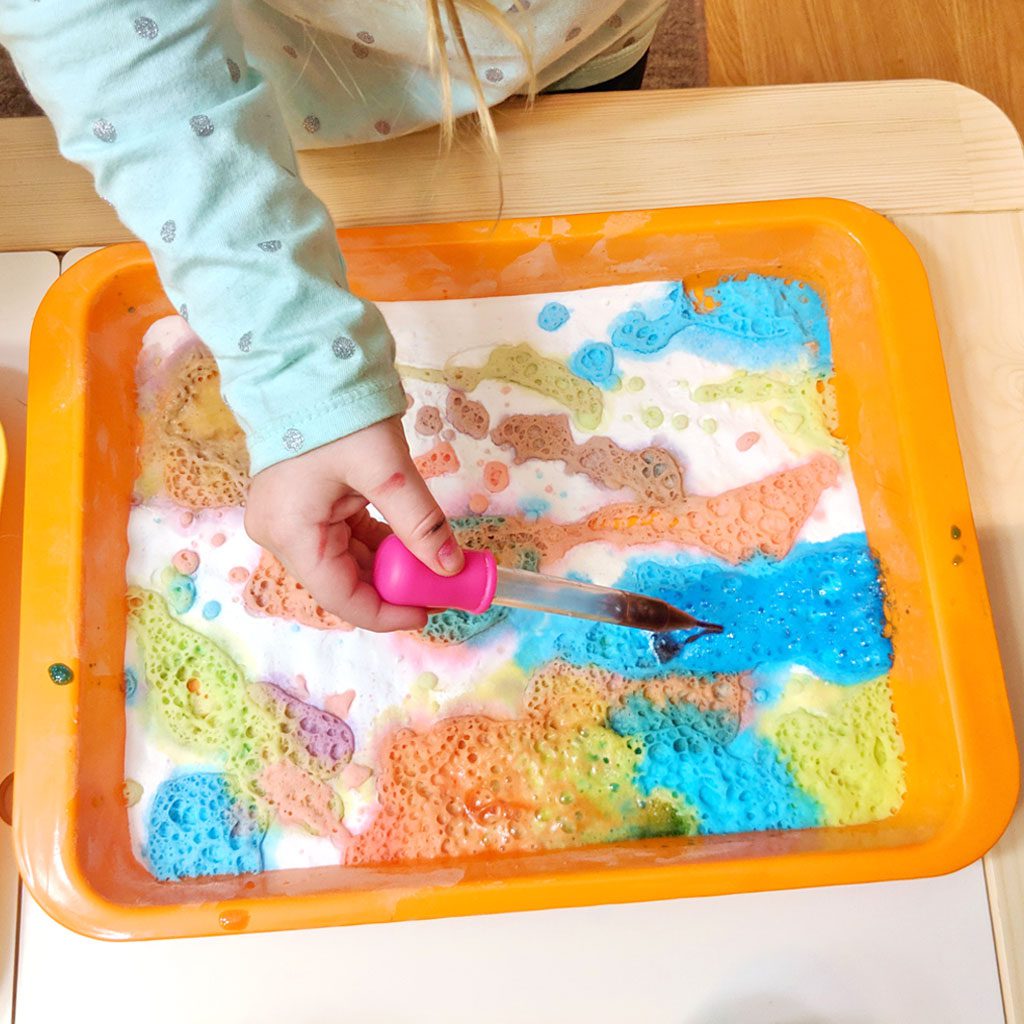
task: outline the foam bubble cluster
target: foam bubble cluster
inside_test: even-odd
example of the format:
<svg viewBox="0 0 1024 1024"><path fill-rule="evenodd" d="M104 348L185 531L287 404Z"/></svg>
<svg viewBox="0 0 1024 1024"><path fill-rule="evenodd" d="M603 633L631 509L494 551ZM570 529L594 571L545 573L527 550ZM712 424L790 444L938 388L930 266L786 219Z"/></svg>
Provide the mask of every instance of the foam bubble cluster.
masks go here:
<svg viewBox="0 0 1024 1024"><path fill-rule="evenodd" d="M748 730L739 733L737 719L721 710L702 712L686 702L664 702L659 706L642 694L635 694L611 714L610 723L616 731L640 743L645 754L638 769L637 784L644 793L664 790L688 800L697 812L701 833L726 833L742 831L809 827L821 823L821 814L817 803L796 785L774 747Z"/></svg>
<svg viewBox="0 0 1024 1024"><path fill-rule="evenodd" d="M841 441L832 434L838 423L835 394L831 382L811 374L752 373L740 371L723 382L699 385L692 393L693 400L702 403L723 401L732 404L755 404L761 406L775 427L793 450L802 453L825 450L839 457L845 450Z"/></svg>
<svg viewBox="0 0 1024 1024"><path fill-rule="evenodd" d="M504 852L523 852L664 834L694 834L698 821L685 801L657 793L644 794L636 783L639 755L637 745L608 725L608 710L617 690L627 685L622 678L596 670L574 669L555 663L531 679L522 718L498 721L478 714L442 720L421 734L404 728L393 735L382 751L377 793L382 807L370 830L356 837L346 853L349 863L414 860Z"/></svg>
<svg viewBox="0 0 1024 1024"><path fill-rule="evenodd" d="M845 447L838 437L827 320L819 294L801 283L752 275L704 287L654 283L528 302L516 315L478 318L484 355L451 358L441 369L410 368L407 426L418 470L439 498L463 547L491 550L502 566L561 573L565 556L625 588L663 598L725 628L722 635L657 634L496 606L479 616L456 610L432 614L420 634L380 638L358 632L326 609L266 551L255 568L232 564L229 525L241 518L203 510L242 504L249 474L242 432L221 399L216 365L192 335L166 360L162 344L144 345L139 377L144 431L138 497L156 500L146 528L160 524L159 564L147 561L129 594L132 668L124 674L130 728L144 727L179 770L161 782L129 765L123 798L147 817L143 853L159 879L240 873L310 862L364 864L529 852L638 838L861 824L894 814L904 798L904 765L886 677L892 658L879 566L862 533L839 534L832 512L856 524ZM179 618L223 636L243 621L268 678L249 678L228 650ZM716 493L691 493L701 479L726 479L734 471L744 483ZM282 650L311 651L312 661L279 675ZM337 669L353 672L318 706L311 698ZM283 630L235 614L238 601L250 615L292 622ZM721 458L715 474L698 473L697 459ZM358 735L347 724L358 689ZM686 395L684 412L667 395ZM368 694L370 677L386 685Z"/></svg>
<svg viewBox="0 0 1024 1024"><path fill-rule="evenodd" d="M608 437L595 436L580 444L575 443L567 417L563 415L514 415L506 418L491 434L496 445L513 447L515 465L533 459L564 462L568 472L583 474L596 483L612 490L625 488L633 491L639 500L661 505L675 504L683 497L683 473L676 459L666 449L654 446L635 451L624 449Z"/></svg>
<svg viewBox="0 0 1024 1024"><path fill-rule="evenodd" d="M181 351L146 389L153 395L140 409L143 421L143 443L141 447L141 471L136 487L140 498L165 497L188 510L242 505L249 478L249 464L244 434L220 395L220 376L215 361L205 348L193 344Z"/></svg>
<svg viewBox="0 0 1024 1024"><path fill-rule="evenodd" d="M413 367L401 367L406 376L418 377L431 381L443 381L456 391L471 392L484 380L496 380L518 385L546 396L569 410L578 426L588 430L596 429L600 423L603 411L603 400L600 389L575 374L562 361L541 355L527 343L516 345L502 345L491 350L484 365L477 367L452 364L439 371L425 370Z"/></svg>
<svg viewBox="0 0 1024 1024"><path fill-rule="evenodd" d="M725 632L688 645L670 635L652 635L623 627L564 618L547 623L545 630L533 629L520 648L519 661L527 669L559 657L578 665L631 666L631 673L655 675L670 667L678 671L726 673L791 663L801 665L837 684L862 682L887 673L892 661L892 642L883 634L884 598L876 564L863 535L847 535L821 544L801 544L783 561L758 556L739 569L680 556L666 560L642 559L635 561L617 585L683 606L698 618L722 623Z"/></svg>
<svg viewBox="0 0 1024 1024"><path fill-rule="evenodd" d="M637 306L616 318L610 328L611 345L637 356L654 357L671 346L684 348L706 359L754 370L794 367L831 373L831 346L827 317L820 295L802 282L753 274L746 277L724 279L711 288L689 291L680 283L669 284L659 299Z"/></svg>
<svg viewBox="0 0 1024 1024"><path fill-rule="evenodd" d="M431 404L420 408L417 413L415 421L415 431L419 434L426 436L433 436L439 434L443 427L443 423L439 409Z"/></svg>
<svg viewBox="0 0 1024 1024"><path fill-rule="evenodd" d="M216 773L197 773L173 777L160 783L149 811L147 852L153 874L160 880L252 873L263 870L262 845L264 833L252 811L237 800L224 776Z"/></svg>
<svg viewBox="0 0 1024 1024"><path fill-rule="evenodd" d="M484 405L469 398L463 393L453 390L449 392L446 407L446 416L450 424L459 432L478 440L486 437L490 424L490 416Z"/></svg>
<svg viewBox="0 0 1024 1024"><path fill-rule="evenodd" d="M263 551L257 568L247 580L243 593L243 599L246 609L253 614L291 620L316 629L352 629L350 625L324 609L301 583L291 576L276 557Z"/></svg>
<svg viewBox="0 0 1024 1024"><path fill-rule="evenodd" d="M538 552L541 567L556 560L577 545L600 541L621 549L666 542L707 551L734 565L761 553L782 559L792 546L823 491L837 482L839 469L835 461L827 456L816 456L803 465L768 476L762 480L713 497L689 496L672 508L636 503L609 505L579 521L567 523L513 516L485 516L452 521L462 545L492 550L500 564L511 564L511 558L525 550Z"/></svg>
<svg viewBox="0 0 1024 1024"><path fill-rule="evenodd" d="M458 472L460 464L457 454L448 442L440 442L427 452L415 458L414 463L417 470L425 480Z"/></svg>
<svg viewBox="0 0 1024 1024"><path fill-rule="evenodd" d="M903 743L896 729L889 688L884 677L844 689L804 675L793 677L777 706L766 713L758 730L773 742L798 784L822 806L826 818L832 825L853 825L884 819L899 810L905 791L902 757Z"/></svg>
<svg viewBox="0 0 1024 1024"><path fill-rule="evenodd" d="M185 749L222 765L224 779L237 800L256 809L261 825L265 825L278 807L292 807L297 780L303 779L307 798L316 804L307 815L310 824L331 820L339 824L343 807L332 785L351 758L355 742L351 730L340 718L310 705L270 683L248 683L241 670L216 643L172 617L160 596L134 587L129 591L129 623L142 650L149 705L171 737ZM285 790L266 783L284 774L289 781Z"/></svg>
<svg viewBox="0 0 1024 1024"><path fill-rule="evenodd" d="M614 349L608 343L588 342L574 353L568 363L569 368L580 377L606 390L615 387L622 379L616 371Z"/></svg>

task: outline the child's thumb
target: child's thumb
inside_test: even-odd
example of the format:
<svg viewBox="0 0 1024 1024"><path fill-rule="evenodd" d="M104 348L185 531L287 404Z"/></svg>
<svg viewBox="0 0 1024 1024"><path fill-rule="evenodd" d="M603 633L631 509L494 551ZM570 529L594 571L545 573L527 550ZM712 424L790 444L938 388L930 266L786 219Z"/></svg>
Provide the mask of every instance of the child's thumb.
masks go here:
<svg viewBox="0 0 1024 1024"><path fill-rule="evenodd" d="M464 558L447 518L420 475L407 450L396 449L385 464L365 468L363 472L381 482L361 491L378 510L404 545L429 568L444 575L453 575L463 568Z"/></svg>

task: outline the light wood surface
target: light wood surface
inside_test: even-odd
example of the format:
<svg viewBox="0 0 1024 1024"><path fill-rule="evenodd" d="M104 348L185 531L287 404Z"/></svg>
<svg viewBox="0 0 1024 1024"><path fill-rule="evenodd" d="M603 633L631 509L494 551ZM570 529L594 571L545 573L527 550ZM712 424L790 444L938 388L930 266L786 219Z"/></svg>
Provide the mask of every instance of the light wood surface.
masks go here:
<svg viewBox="0 0 1024 1024"><path fill-rule="evenodd" d="M839 196L896 214L1024 208L1020 142L999 110L979 95L946 83L915 82L733 90L645 91L622 100L617 94L547 97L531 111L508 106L497 113L503 141L507 217L823 195ZM302 173L339 225L492 218L498 210L492 162L470 146L439 162L437 136L429 132L371 145L307 152L301 156ZM50 248L56 251L131 238L107 204L96 197L85 172L58 158L48 122L26 118L0 124L0 249Z"/></svg>
<svg viewBox="0 0 1024 1024"><path fill-rule="evenodd" d="M909 216L895 219L924 260L932 287L962 454L1018 737L1024 737L1024 633L1019 624L1024 601L1024 213L1001 214ZM1019 809L1006 834L985 861L1008 1020L1024 1022L1024 814Z"/></svg>
<svg viewBox="0 0 1024 1024"><path fill-rule="evenodd" d="M964 457L1019 735L1024 735L1024 645L1015 622L1024 598L1024 497L1021 434L1024 387L1024 162L1020 142L1006 118L981 96L939 81L649 94L626 97L565 97L543 102L534 112L504 111L507 214L532 215L808 195L831 195L860 201L892 217L920 249L933 286ZM455 153L439 175L433 171L436 142L429 135L353 150L305 154L302 168L339 223L352 224L490 217L495 201L480 184L488 169L476 154ZM66 248L127 237L104 204L92 198L83 175L58 161L47 128L36 123L0 124L0 248ZM1024 1021L1024 822L1019 815L985 865L1008 1021Z"/></svg>
<svg viewBox="0 0 1024 1024"><path fill-rule="evenodd" d="M1021 131L1024 127L1024 0L800 0L705 0L711 85L733 86L904 78L936 78L961 82L983 93L1006 110Z"/></svg>
<svg viewBox="0 0 1024 1024"><path fill-rule="evenodd" d="M0 781L14 770L14 709L16 685L19 617L17 596L20 579L27 373L27 338L38 304L59 273L58 259L50 252L37 252L22 254L0 253L0 422L6 435L9 459L0 512ZM9 828L0 822L0 1020L10 1015L14 1000L16 934L18 902L18 876Z"/></svg>

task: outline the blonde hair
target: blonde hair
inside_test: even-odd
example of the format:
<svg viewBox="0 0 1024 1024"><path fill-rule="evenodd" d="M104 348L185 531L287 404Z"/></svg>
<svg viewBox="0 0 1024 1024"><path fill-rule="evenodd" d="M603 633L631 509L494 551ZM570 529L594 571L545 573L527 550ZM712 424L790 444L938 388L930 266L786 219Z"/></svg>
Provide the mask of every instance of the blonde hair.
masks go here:
<svg viewBox="0 0 1024 1024"><path fill-rule="evenodd" d="M466 65L476 104L476 115L481 140L497 161L499 157L499 142L493 118L465 34L459 9L481 16L499 31L518 51L523 58L527 71L527 101L532 101L535 92L536 80L530 49L523 37L512 25L507 17L493 6L490 0L425 0L427 9L428 35L428 51L431 65L437 74L441 91L441 138L444 148L450 148L455 137L456 123L452 102L452 73L446 50L448 35L444 25L445 19L456 48ZM512 0L510 10L525 11L529 5L527 0Z"/></svg>

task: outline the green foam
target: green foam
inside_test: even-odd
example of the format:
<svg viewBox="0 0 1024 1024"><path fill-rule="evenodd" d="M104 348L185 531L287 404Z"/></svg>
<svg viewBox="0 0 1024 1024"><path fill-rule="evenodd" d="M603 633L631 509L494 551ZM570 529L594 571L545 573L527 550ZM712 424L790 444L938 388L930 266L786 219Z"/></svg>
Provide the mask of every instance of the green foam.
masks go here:
<svg viewBox="0 0 1024 1024"><path fill-rule="evenodd" d="M422 635L427 639L446 645L462 643L483 632L505 619L508 614L508 608L499 605L495 605L477 616L469 612L454 609L450 609L431 615L422 631Z"/></svg>
<svg viewBox="0 0 1024 1024"><path fill-rule="evenodd" d="M172 618L163 599L151 592L133 588L129 592L129 624L137 633L143 653L143 668L149 687L149 696L169 732L180 743L199 754L215 754L223 750L226 737L237 737L245 730L245 679L240 669L216 644Z"/></svg>
<svg viewBox="0 0 1024 1024"><path fill-rule="evenodd" d="M739 371L722 383L700 385L693 393L693 400L704 403L722 401L734 404L754 404L763 406L767 416L792 449L800 453L806 453L824 450L834 455L843 454L843 444L831 434L830 423L835 417L831 408L832 394L817 375L809 374L754 373Z"/></svg>
<svg viewBox="0 0 1024 1024"><path fill-rule="evenodd" d="M664 413L660 408L654 406L644 409L642 415L642 419L645 425L649 428L654 429L662 425L664 421Z"/></svg>
<svg viewBox="0 0 1024 1024"><path fill-rule="evenodd" d="M334 776L322 762L310 754L298 733L299 723L289 715L270 689L247 681L241 668L213 641L172 617L162 596L133 586L129 591L129 626L135 632L142 652L149 706L173 738L184 747L221 765L236 795L251 800L261 809L264 824L269 808L260 781L266 767L288 762L319 781L330 782Z"/></svg>
<svg viewBox="0 0 1024 1024"><path fill-rule="evenodd" d="M799 786L821 803L827 825L852 825L884 819L898 811L905 793L905 770L902 758L902 746L891 705L891 694L886 677L851 687L831 684L806 676L793 676L776 707L765 713L758 730L775 744Z"/></svg>
<svg viewBox="0 0 1024 1024"><path fill-rule="evenodd" d="M453 389L472 392L485 379L502 381L528 388L554 400L570 411L576 424L582 429L593 430L600 424L603 413L603 397L599 388L571 372L564 362L541 355L528 344L499 346L491 351L485 364L479 367L448 364L441 370L403 366L399 367L401 375L431 382L443 382Z"/></svg>

